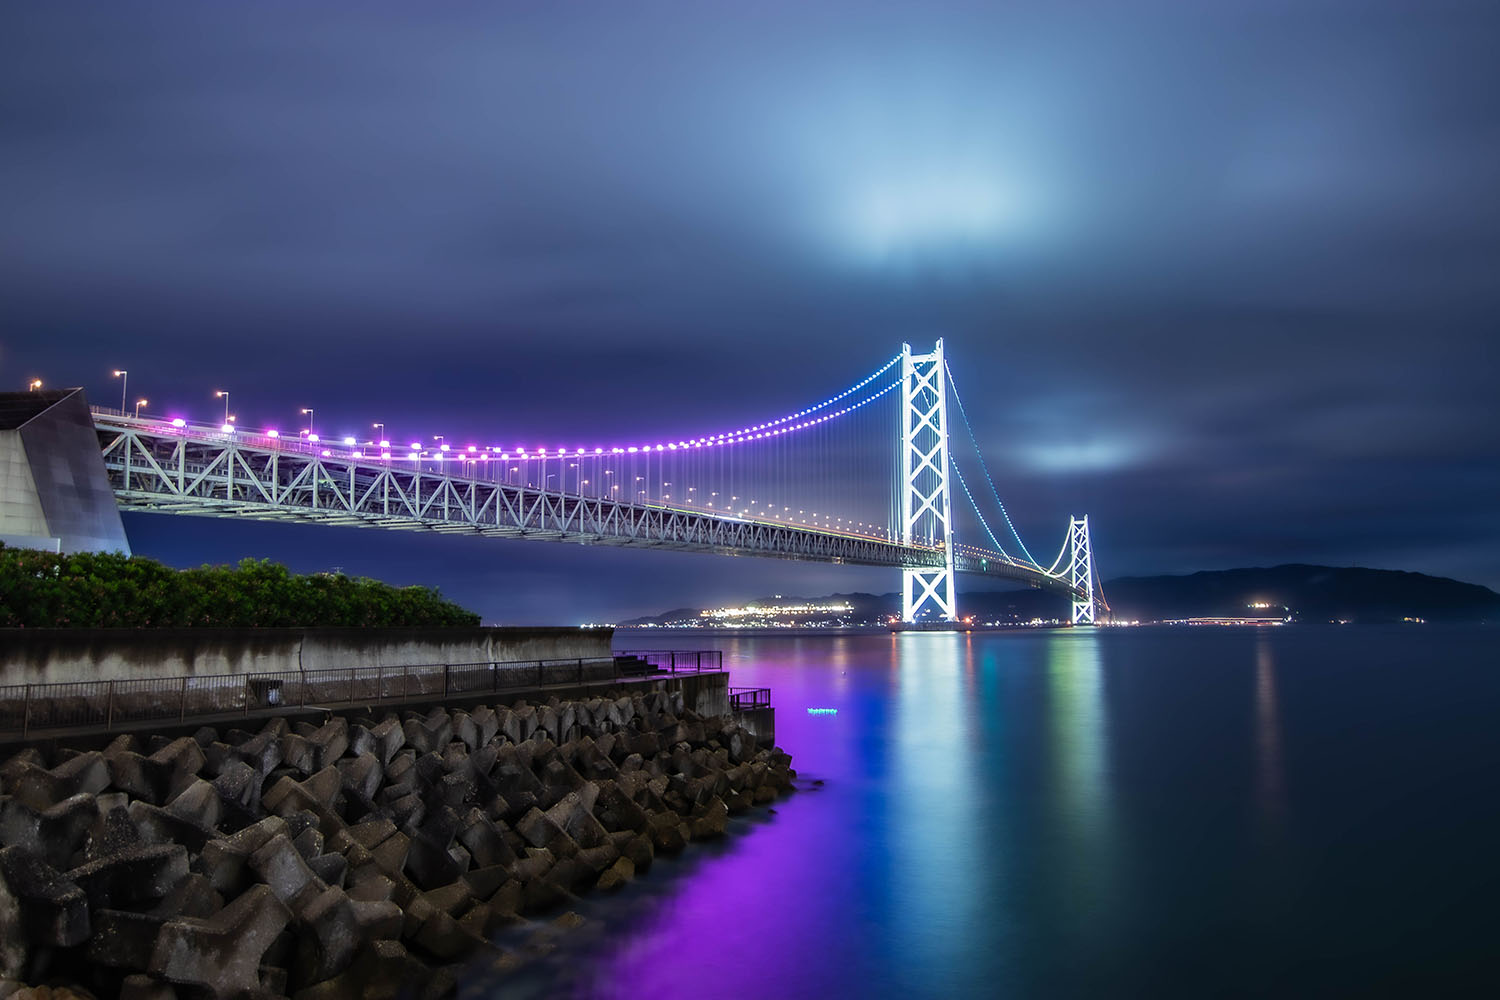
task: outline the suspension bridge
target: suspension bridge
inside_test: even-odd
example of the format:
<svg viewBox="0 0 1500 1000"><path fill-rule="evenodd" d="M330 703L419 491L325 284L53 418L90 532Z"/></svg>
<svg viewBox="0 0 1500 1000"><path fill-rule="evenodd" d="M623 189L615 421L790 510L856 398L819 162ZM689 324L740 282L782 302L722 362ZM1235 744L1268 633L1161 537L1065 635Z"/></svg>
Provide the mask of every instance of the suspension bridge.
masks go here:
<svg viewBox="0 0 1500 1000"><path fill-rule="evenodd" d="M956 576L961 573L1007 579L1067 596L1074 625L1100 623L1107 611L1094 566L1087 516L1069 516L1061 550L1048 566L1033 558L1006 511L970 424L939 340L929 353L913 353L909 345L866 377L823 401L741 426L667 439L542 445L449 442L441 437L397 442L383 436L322 438L311 424L296 431L251 430L229 420L213 424L92 407L93 426L114 501L123 510L349 525L600 545L616 545L888 567L901 571L904 621L957 621ZM953 486L976 535L983 545L959 542ZM957 423L971 475L964 477L950 429Z"/></svg>

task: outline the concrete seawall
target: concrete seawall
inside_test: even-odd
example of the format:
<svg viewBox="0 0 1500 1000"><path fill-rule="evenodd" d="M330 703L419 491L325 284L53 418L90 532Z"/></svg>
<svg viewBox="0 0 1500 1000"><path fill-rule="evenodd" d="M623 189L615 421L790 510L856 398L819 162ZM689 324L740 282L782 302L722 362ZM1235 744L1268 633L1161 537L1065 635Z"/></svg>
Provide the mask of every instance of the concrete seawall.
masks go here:
<svg viewBox="0 0 1500 1000"><path fill-rule="evenodd" d="M691 706L726 699L723 673L632 682L627 690L419 711L324 713L314 720L273 718L248 728L200 727L189 736L120 734L100 750L33 746L0 756L0 996L39 982L87 988L92 995L183 1000L200 997L292 996L304 1000L368 996L450 997L472 972L502 983L533 957L549 930L582 922L576 913L541 924L585 890L618 890L662 854L733 832L730 816L768 805L792 787L791 759L725 715L702 715ZM515 949L495 943L497 932L531 925L539 936Z"/></svg>
<svg viewBox="0 0 1500 1000"><path fill-rule="evenodd" d="M183 628L141 629L0 629L0 685L34 684L150 678L432 664L460 664L610 657L613 628L270 628L246 629Z"/></svg>

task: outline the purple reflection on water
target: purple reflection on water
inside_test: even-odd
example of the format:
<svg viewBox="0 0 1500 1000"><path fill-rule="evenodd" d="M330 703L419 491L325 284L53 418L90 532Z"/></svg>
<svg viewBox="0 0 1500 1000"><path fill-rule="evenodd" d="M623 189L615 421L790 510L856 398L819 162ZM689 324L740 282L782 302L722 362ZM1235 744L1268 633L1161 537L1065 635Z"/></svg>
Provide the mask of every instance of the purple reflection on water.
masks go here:
<svg viewBox="0 0 1500 1000"><path fill-rule="evenodd" d="M732 821L732 836L659 862L618 895L580 900L585 927L560 934L534 922L498 940L505 952L536 959L496 981L474 972L465 997L549 997L1023 997L1377 992L1391 983L1448 983L1491 975L1488 898L1473 890L1500 878L1491 844L1500 836L1500 803L1478 794L1500 764L1500 674L1490 669L1500 649L1492 632L1132 630L954 635L679 636L673 645L722 647L735 685L772 687L780 744L792 753L804 791ZM1281 837L1264 836L1268 806L1274 805ZM660 646L661 634L639 636L642 645Z"/></svg>

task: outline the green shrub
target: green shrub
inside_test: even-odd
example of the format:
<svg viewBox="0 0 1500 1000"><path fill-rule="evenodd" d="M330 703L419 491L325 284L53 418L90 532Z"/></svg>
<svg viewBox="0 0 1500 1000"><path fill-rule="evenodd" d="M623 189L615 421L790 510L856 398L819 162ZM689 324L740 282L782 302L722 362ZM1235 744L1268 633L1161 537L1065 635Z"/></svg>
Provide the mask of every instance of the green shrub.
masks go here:
<svg viewBox="0 0 1500 1000"><path fill-rule="evenodd" d="M479 625L479 616L441 597L436 590L419 586L397 588L371 579L332 574L296 575L268 560L244 559L237 567L209 566L179 571L149 559L112 553L61 554L0 546L0 627L274 627L278 626L409 627L458 627Z"/></svg>

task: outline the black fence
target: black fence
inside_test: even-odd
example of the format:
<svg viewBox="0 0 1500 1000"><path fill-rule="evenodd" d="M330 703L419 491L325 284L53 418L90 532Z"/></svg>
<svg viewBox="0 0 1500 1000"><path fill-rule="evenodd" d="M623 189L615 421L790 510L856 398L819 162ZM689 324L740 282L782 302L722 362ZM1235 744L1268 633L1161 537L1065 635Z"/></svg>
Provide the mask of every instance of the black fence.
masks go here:
<svg viewBox="0 0 1500 1000"><path fill-rule="evenodd" d="M728 687L731 710L738 712L771 707L771 689L767 687Z"/></svg>
<svg viewBox="0 0 1500 1000"><path fill-rule="evenodd" d="M22 736L69 730L107 730L154 721L213 720L295 708L332 708L438 700L446 697L511 692L564 685L610 684L621 680L722 671L722 653L713 651L631 651L608 657L376 667L0 686L0 736Z"/></svg>

